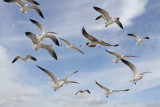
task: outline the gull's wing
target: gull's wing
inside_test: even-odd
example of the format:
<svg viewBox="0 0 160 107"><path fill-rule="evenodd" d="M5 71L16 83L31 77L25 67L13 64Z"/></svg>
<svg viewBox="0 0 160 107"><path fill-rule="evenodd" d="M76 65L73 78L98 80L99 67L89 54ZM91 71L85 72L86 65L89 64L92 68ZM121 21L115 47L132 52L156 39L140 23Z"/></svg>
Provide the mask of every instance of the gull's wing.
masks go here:
<svg viewBox="0 0 160 107"><path fill-rule="evenodd" d="M38 22L32 19L29 20L36 25L40 30L43 35L44 31L42 24L41 24Z"/></svg>
<svg viewBox="0 0 160 107"><path fill-rule="evenodd" d="M31 40L33 44L39 44L38 40L36 35L30 32L25 32L26 35L29 39L30 37L30 41Z"/></svg>
<svg viewBox="0 0 160 107"><path fill-rule="evenodd" d="M21 0L4 0L4 2L12 3L16 3L18 5L22 7L26 6L25 5Z"/></svg>
<svg viewBox="0 0 160 107"><path fill-rule="evenodd" d="M81 50L73 46L73 50L74 49L78 51L83 54L84 54Z"/></svg>
<svg viewBox="0 0 160 107"><path fill-rule="evenodd" d="M67 45L71 45L68 41L61 38L59 39L63 40Z"/></svg>
<svg viewBox="0 0 160 107"><path fill-rule="evenodd" d="M58 80L55 75L51 72L41 67L36 65L36 66L47 74L49 75L54 82L56 85L58 81Z"/></svg>
<svg viewBox="0 0 160 107"><path fill-rule="evenodd" d="M118 54L110 51L104 50L107 52L112 55L116 57L122 57Z"/></svg>
<svg viewBox="0 0 160 107"><path fill-rule="evenodd" d="M138 75L137 69L135 65L123 59L120 60L125 64L132 70L134 77L137 75Z"/></svg>
<svg viewBox="0 0 160 107"><path fill-rule="evenodd" d="M54 35L48 35L46 36L44 37L46 38L50 38L58 47L59 45L59 43L57 39Z"/></svg>
<svg viewBox="0 0 160 107"><path fill-rule="evenodd" d="M13 63L15 62L20 58L22 57L18 56L14 58L12 62Z"/></svg>
<svg viewBox="0 0 160 107"><path fill-rule="evenodd" d="M23 0L21 1L29 2L36 5L41 5L39 3L33 0Z"/></svg>
<svg viewBox="0 0 160 107"><path fill-rule="evenodd" d="M137 42L139 39L138 35L132 34L126 34L128 35L136 38Z"/></svg>
<svg viewBox="0 0 160 107"><path fill-rule="evenodd" d="M76 93L74 94L76 95L80 92L84 92L81 90L80 90Z"/></svg>
<svg viewBox="0 0 160 107"><path fill-rule="evenodd" d="M72 73L65 78L65 81L67 79L73 74L77 73L79 71L76 71Z"/></svg>
<svg viewBox="0 0 160 107"><path fill-rule="evenodd" d="M44 18L44 17L41 11L38 7L37 5L33 5L29 6L28 4L27 9L32 9L36 10L41 17Z"/></svg>
<svg viewBox="0 0 160 107"><path fill-rule="evenodd" d="M119 20L116 21L116 22L119 27L123 29L123 26Z"/></svg>
<svg viewBox="0 0 160 107"><path fill-rule="evenodd" d="M111 90L114 92L126 91L129 91L131 89L128 89L124 90Z"/></svg>
<svg viewBox="0 0 160 107"><path fill-rule="evenodd" d="M98 7L93 6L94 9L102 14L107 21L110 21L108 20L112 19L109 15L107 11Z"/></svg>
<svg viewBox="0 0 160 107"><path fill-rule="evenodd" d="M138 57L138 56L126 55L123 56L124 58L129 57Z"/></svg>
<svg viewBox="0 0 160 107"><path fill-rule="evenodd" d="M111 90L103 86L97 82L95 81L98 86L103 89L107 91L109 91Z"/></svg>
<svg viewBox="0 0 160 107"><path fill-rule="evenodd" d="M49 31L47 32L46 33L46 34L50 33L54 34L58 34L55 32Z"/></svg>
<svg viewBox="0 0 160 107"><path fill-rule="evenodd" d="M88 90L83 90L89 93L90 95L90 91L87 89Z"/></svg>
<svg viewBox="0 0 160 107"><path fill-rule="evenodd" d="M104 15L102 15L98 16L95 20L100 20L98 19L103 18L105 20L103 16Z"/></svg>
<svg viewBox="0 0 160 107"><path fill-rule="evenodd" d="M41 48L46 49L51 55L53 57L57 60L58 59L56 54L51 45L41 44Z"/></svg>
<svg viewBox="0 0 160 107"><path fill-rule="evenodd" d="M148 37L144 37L141 39L151 39Z"/></svg>
<svg viewBox="0 0 160 107"><path fill-rule="evenodd" d="M147 73L153 73L151 72L144 72L139 75L143 75Z"/></svg>
<svg viewBox="0 0 160 107"><path fill-rule="evenodd" d="M69 83L73 83L80 84L78 82L72 81L65 81L63 82L67 84Z"/></svg>
<svg viewBox="0 0 160 107"><path fill-rule="evenodd" d="M24 58L26 59L30 59L36 61L38 60L34 57L30 55L28 55Z"/></svg>
<svg viewBox="0 0 160 107"><path fill-rule="evenodd" d="M99 41L94 37L92 36L87 33L84 27L82 29L82 33L88 40L93 41Z"/></svg>
<svg viewBox="0 0 160 107"><path fill-rule="evenodd" d="M112 45L107 43L103 41L99 41L98 40L99 44L106 46L119 46L119 44Z"/></svg>

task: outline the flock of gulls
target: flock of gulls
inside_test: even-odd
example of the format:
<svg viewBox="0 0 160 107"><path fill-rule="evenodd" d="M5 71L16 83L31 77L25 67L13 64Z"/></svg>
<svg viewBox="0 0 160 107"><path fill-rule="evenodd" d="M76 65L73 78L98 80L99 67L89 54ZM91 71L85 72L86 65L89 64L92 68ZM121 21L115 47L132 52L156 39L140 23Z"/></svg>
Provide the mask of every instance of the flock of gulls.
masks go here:
<svg viewBox="0 0 160 107"><path fill-rule="evenodd" d="M26 37L27 37L31 40L32 44L32 48L36 51L40 51L41 48L47 50L51 56L57 60L58 60L58 58L55 52L52 47L52 45L42 43L47 38L51 39L54 44L58 46L63 46L61 45L60 45L58 40L55 35L58 33L51 31L45 32L42 25L38 21L31 19L29 21L39 28L40 32L40 34L35 34L31 32L25 32ZM136 83L137 81L142 79L144 74L148 73L152 73L150 72L144 72L139 74L135 65L128 61L123 58L133 57L137 57L139 56L125 55L120 55L114 52L113 52L106 50L104 50L108 53L117 58L113 59L113 61L116 63L120 60L127 66L130 68L133 74L133 78L129 81L136 85ZM40 4L33 0L4 0L4 2L13 3L15 3L21 7L20 11L24 12L22 13L27 13L27 10L30 9L36 10L37 14L38 13L43 19L44 17L41 11L38 7ZM37 65L37 67L45 73L52 79L55 84L55 85L51 87L55 92L57 90L64 86L64 84L79 84L78 82L74 81L69 81L68 78L72 75L78 72L79 71L76 71L67 76L66 78L62 79L57 79L57 77L51 72ZM110 17L109 13L105 10L98 7L93 6L93 10L94 9L101 14L95 20L101 19L101 18L105 21L104 25L105 27L110 26L114 23L116 23L122 30L123 28L123 27L119 19L121 19L118 17L114 18ZM90 41L85 44L89 47L96 47L97 43L98 44L105 46L113 46L115 47L120 45L118 44L110 44L102 40L98 39L91 35L87 33L87 32L83 26L82 31L82 35ZM119 90L112 90L105 87L95 81L96 84L102 89L106 91L105 95L107 97L111 94L115 92L128 91L129 91L129 89ZM61 38L59 39L66 43L67 46L66 46L68 50L74 49L81 53L82 54L84 54L80 49L76 47L68 41L64 39ZM14 63L19 59L20 59L25 62L29 59L35 61L37 61L38 60L34 57L30 55L27 55L27 56L23 58L20 56L15 57L12 63ZM143 39L149 39L149 37L143 37L141 40L137 35L133 34L128 34L126 35L134 37L137 41L136 45L140 45ZM83 90L80 90L75 93L76 96L79 93L83 94L81 93L87 92L88 94L92 93L87 89ZM32 4L34 5L30 5L23 2L28 2ZM82 46L81 44L80 47Z"/></svg>

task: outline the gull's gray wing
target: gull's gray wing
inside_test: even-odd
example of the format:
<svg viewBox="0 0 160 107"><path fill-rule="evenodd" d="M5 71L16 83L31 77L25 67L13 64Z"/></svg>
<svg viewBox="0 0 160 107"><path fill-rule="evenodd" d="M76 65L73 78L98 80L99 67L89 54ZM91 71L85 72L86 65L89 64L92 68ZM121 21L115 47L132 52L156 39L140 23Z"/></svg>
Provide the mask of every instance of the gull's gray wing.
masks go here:
<svg viewBox="0 0 160 107"><path fill-rule="evenodd" d="M59 43L57 39L54 35L48 35L46 36L44 37L46 38L50 38L58 47L59 45Z"/></svg>
<svg viewBox="0 0 160 107"><path fill-rule="evenodd" d="M44 30L42 24L41 24L38 22L32 19L29 20L33 23L40 29L41 33L44 33Z"/></svg>
<svg viewBox="0 0 160 107"><path fill-rule="evenodd" d="M112 45L103 41L99 41L98 40L99 44L106 46L119 46L119 44Z"/></svg>
<svg viewBox="0 0 160 107"><path fill-rule="evenodd" d="M142 72L144 73L140 73L140 75L143 75L147 73L153 73L151 72Z"/></svg>
<svg viewBox="0 0 160 107"><path fill-rule="evenodd" d="M29 9L33 9L36 10L39 15L44 19L44 17L41 11L38 7L37 5L33 5L29 6L28 4L27 8Z"/></svg>
<svg viewBox="0 0 160 107"><path fill-rule="evenodd" d="M117 25L121 28L123 29L123 26L119 20L116 20Z"/></svg>
<svg viewBox="0 0 160 107"><path fill-rule="evenodd" d="M90 95L90 91L87 89L88 90L83 90L89 93Z"/></svg>
<svg viewBox="0 0 160 107"><path fill-rule="evenodd" d="M103 89L107 91L109 91L111 90L103 86L97 82L95 81L98 86Z"/></svg>
<svg viewBox="0 0 160 107"><path fill-rule="evenodd" d="M71 45L68 41L61 38L59 39L63 40L67 45Z"/></svg>
<svg viewBox="0 0 160 107"><path fill-rule="evenodd" d="M30 59L34 61L36 61L38 60L34 57L30 55L28 55L24 58L26 59Z"/></svg>
<svg viewBox="0 0 160 107"><path fill-rule="evenodd" d="M36 5L41 5L39 3L33 0L21 0L24 1L29 2Z"/></svg>
<svg viewBox="0 0 160 107"><path fill-rule="evenodd" d="M30 37L30 41L31 40L33 44L39 44L39 42L36 35L31 32L25 32L26 35L29 39Z"/></svg>
<svg viewBox="0 0 160 107"><path fill-rule="evenodd" d="M57 84L58 80L55 75L51 72L41 67L36 65L36 66L47 74L49 75L47 76L50 76L52 80L53 80L55 84Z"/></svg>
<svg viewBox="0 0 160 107"><path fill-rule="evenodd" d="M138 35L132 34L126 34L128 35L136 38L137 42L139 39Z"/></svg>
<svg viewBox="0 0 160 107"><path fill-rule="evenodd" d="M22 57L18 56L14 58L12 62L13 63L15 62L20 58Z"/></svg>
<svg viewBox="0 0 160 107"><path fill-rule="evenodd" d="M131 89L128 89L124 90L111 90L114 92L126 91L129 91Z"/></svg>
<svg viewBox="0 0 160 107"><path fill-rule="evenodd" d="M49 52L52 57L53 57L57 60L58 59L56 54L51 45L43 44L41 44L41 48L45 49Z"/></svg>
<svg viewBox="0 0 160 107"><path fill-rule="evenodd" d="M87 33L84 27L82 29L82 33L88 40L93 41L99 41L94 37L92 36Z"/></svg>
<svg viewBox="0 0 160 107"><path fill-rule="evenodd" d="M144 37L141 39L151 39L148 37Z"/></svg>
<svg viewBox="0 0 160 107"><path fill-rule="evenodd" d="M116 57L121 57L119 54L106 50L105 51L112 55Z"/></svg>
<svg viewBox="0 0 160 107"><path fill-rule="evenodd" d="M65 78L65 81L67 79L72 75L78 72L79 71L76 71L72 73Z"/></svg>
<svg viewBox="0 0 160 107"><path fill-rule="evenodd" d="M134 76L134 78L137 74L138 75L137 69L135 65L128 61L123 59L120 60L131 69Z"/></svg>
<svg viewBox="0 0 160 107"><path fill-rule="evenodd" d="M4 2L12 3L16 3L18 5L22 7L26 6L25 5L21 0L4 0Z"/></svg>
<svg viewBox="0 0 160 107"><path fill-rule="evenodd" d="M94 9L102 14L107 21L110 21L108 20L112 19L109 15L107 11L98 7L93 6Z"/></svg>
<svg viewBox="0 0 160 107"><path fill-rule="evenodd" d="M73 46L73 50L74 49L78 51L83 54L84 54L81 50Z"/></svg>

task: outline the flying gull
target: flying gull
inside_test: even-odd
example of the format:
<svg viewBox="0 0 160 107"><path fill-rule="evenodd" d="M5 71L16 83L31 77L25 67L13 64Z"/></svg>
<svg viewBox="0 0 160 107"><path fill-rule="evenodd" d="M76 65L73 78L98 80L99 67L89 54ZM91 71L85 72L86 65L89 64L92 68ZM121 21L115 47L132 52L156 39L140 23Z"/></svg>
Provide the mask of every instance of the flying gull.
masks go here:
<svg viewBox="0 0 160 107"><path fill-rule="evenodd" d="M129 91L129 89L123 90L112 90L107 88L103 86L97 82L95 81L98 86L104 90L107 91L105 94L108 99L108 97L109 95L115 92L125 91Z"/></svg>
<svg viewBox="0 0 160 107"><path fill-rule="evenodd" d="M151 39L148 37L144 37L141 39L137 36L139 35L131 34L126 34L128 35L136 38L137 42L137 43L135 44L140 45L143 39Z"/></svg>
<svg viewBox="0 0 160 107"><path fill-rule="evenodd" d="M3 0L6 2L11 3L15 3L20 6L23 7L19 10L23 12L23 13L27 13L27 9L33 9L38 12L39 16L40 15L43 19L44 17L40 9L38 8L37 3L34 2L36 1L30 0L26 0L24 1L30 2L35 4L37 5L31 5L25 4L21 1L23 0Z"/></svg>
<svg viewBox="0 0 160 107"><path fill-rule="evenodd" d="M105 25L106 28L107 26L112 24L114 23L117 23L118 26L123 29L123 27L120 21L118 20L121 18L117 17L113 19L111 18L113 17L110 17L107 11L98 7L93 6L93 8L97 11L103 15L98 16L95 20L97 20L101 18L102 18L106 21L104 25Z"/></svg>
<svg viewBox="0 0 160 107"><path fill-rule="evenodd" d="M45 44L40 43L38 40L36 35L30 32L25 32L26 36L30 39L33 45L33 47L32 45L33 49L37 50L35 51L40 51L40 48L47 50L51 55L53 57L57 60L58 59L56 54L53 49L51 45Z"/></svg>
<svg viewBox="0 0 160 107"><path fill-rule="evenodd" d="M67 49L69 50L74 49L78 51L83 54L84 54L81 50L76 47L68 42L68 41L61 38L59 39L63 40L67 45Z"/></svg>
<svg viewBox="0 0 160 107"><path fill-rule="evenodd" d="M106 50L105 51L112 55L116 57L117 58L112 60L117 63L118 61L124 58L131 57L136 57L138 56L125 55L120 55L114 52L113 52Z"/></svg>
<svg viewBox="0 0 160 107"><path fill-rule="evenodd" d="M87 39L91 41L92 42L88 42L85 44L89 47L94 47L98 44L100 44L106 46L119 46L119 44L112 45L105 42L99 39L96 39L96 38L92 36L87 33L84 27L82 29L82 33Z"/></svg>
<svg viewBox="0 0 160 107"><path fill-rule="evenodd" d="M71 81L66 80L73 74L77 73L79 71L76 71L71 74L65 78L63 79L58 80L56 76L51 72L39 66L36 66L43 71L47 74L48 74L48 77L49 75L55 84L56 85L50 88L53 88L54 90L55 91L61 88L61 86L62 88L65 83L67 84L70 83L77 83L79 82Z"/></svg>
<svg viewBox="0 0 160 107"><path fill-rule="evenodd" d="M23 58L20 56L15 57L13 61L11 62L13 63L17 61L19 59L20 59L25 62L27 62L28 59L30 59L34 61L36 61L38 60L34 57L30 55L28 55L24 58Z"/></svg>
<svg viewBox="0 0 160 107"><path fill-rule="evenodd" d="M40 29L41 33L38 37L38 39L40 42L44 42L42 41L46 38L50 38L58 47L59 45L59 43L57 39L54 35L48 35L49 33L56 34L57 34L57 33L50 31L45 33L43 28L42 24L41 24L38 22L32 19L29 20L34 24Z"/></svg>
<svg viewBox="0 0 160 107"><path fill-rule="evenodd" d="M142 79L144 74L148 73L152 73L150 72L144 72L140 74L137 72L137 69L135 65L123 59L120 60L125 64L132 70L133 76L133 80L130 80L130 82L134 82L132 83L136 85L136 83L137 81Z"/></svg>
<svg viewBox="0 0 160 107"><path fill-rule="evenodd" d="M87 89L85 90L80 90L74 95L77 95L78 93L82 93L81 94L85 92L88 92L90 95L90 91Z"/></svg>

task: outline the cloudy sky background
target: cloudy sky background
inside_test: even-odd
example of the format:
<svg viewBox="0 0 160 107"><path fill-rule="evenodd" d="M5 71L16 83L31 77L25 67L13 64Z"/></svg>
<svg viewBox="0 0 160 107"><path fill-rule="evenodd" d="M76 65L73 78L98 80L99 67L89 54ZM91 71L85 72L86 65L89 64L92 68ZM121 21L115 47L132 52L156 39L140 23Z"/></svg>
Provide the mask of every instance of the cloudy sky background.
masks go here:
<svg viewBox="0 0 160 107"><path fill-rule="evenodd" d="M27 15L19 11L20 7L14 4L9 4L5 3L1 0L0 3L0 14L0 53L1 57L0 62L0 107L33 107L37 106L42 107L46 106L51 107L55 105L58 107L92 107L96 106L103 107L151 107L149 106L158 107L160 106L158 98L160 97L160 65L159 61L160 45L160 21L159 23L160 5L159 0L150 1L148 0L100 0L94 1L88 0L82 1L68 0L70 1L63 0L59 1L43 0L37 0L41 5L39 6L45 17L43 20L34 10L28 10ZM39 29L28 20L33 19L43 24L45 31L53 31L57 32L57 38L64 38L77 46L82 45L84 46L79 47L85 54L83 55L74 50L70 51L67 50L63 41L59 40L63 45L62 47L58 47L49 40L45 40L45 43L51 44L57 54L59 61L54 59L44 50L37 52L32 49L32 45L29 39L25 36L25 32L29 31L39 35ZM121 61L115 63L112 61L114 57L105 52L104 50L114 51L120 54L135 55L140 57L136 58L128 58L127 60L135 64L139 72L150 71L154 73L145 75L141 81L138 81L136 86L129 82L132 78L132 74L129 68L124 65ZM63 78L76 70L80 72L71 76L70 80L74 80L80 82L80 84L71 84L67 85L55 92L50 87L53 83L50 82L50 78L46 74L36 67L36 64L54 73L59 78ZM93 9L93 5L107 10L113 18L118 16L124 27L123 31L115 24L111 25L106 28L104 26L104 21L102 20L95 21L94 19L100 14ZM120 43L119 47L104 47L98 48L99 46L92 48L85 46L85 43L89 41L82 35L81 30L83 25L88 33L111 44L115 44ZM111 89L125 89L129 88L130 92L113 93L107 100L104 94L105 91L100 89L95 83L95 81ZM25 64L20 60L13 64L10 62L18 55L25 56L28 54L35 56L38 60L37 62L29 61ZM135 33L141 37L145 36L149 36L151 40L144 40L140 46L137 46L134 38L127 36L128 33ZM85 94L75 96L74 94L80 89L88 89L91 91L91 95Z"/></svg>

